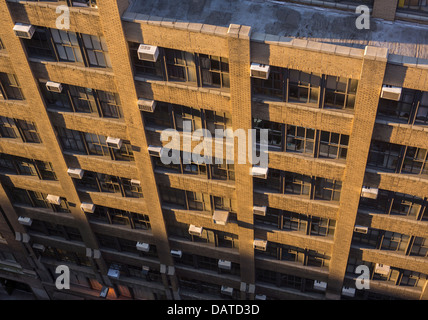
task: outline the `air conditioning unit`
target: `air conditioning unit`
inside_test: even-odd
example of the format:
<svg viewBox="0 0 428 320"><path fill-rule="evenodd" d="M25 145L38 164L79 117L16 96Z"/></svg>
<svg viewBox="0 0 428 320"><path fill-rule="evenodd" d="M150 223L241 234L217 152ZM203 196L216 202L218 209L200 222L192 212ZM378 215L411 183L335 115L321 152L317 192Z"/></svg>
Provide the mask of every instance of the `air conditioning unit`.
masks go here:
<svg viewBox="0 0 428 320"><path fill-rule="evenodd" d="M88 203L82 202L80 208L81 206L82 211L89 213L94 213L95 209L95 205L91 203Z"/></svg>
<svg viewBox="0 0 428 320"><path fill-rule="evenodd" d="M227 295L232 296L233 294L233 288L224 286L222 286L221 289L221 293Z"/></svg>
<svg viewBox="0 0 428 320"><path fill-rule="evenodd" d="M362 189L361 193L361 197L363 197L373 199L377 199L378 193L378 188L374 188L363 186Z"/></svg>
<svg viewBox="0 0 428 320"><path fill-rule="evenodd" d="M45 250L45 246L41 244L35 243L32 245L32 249L33 248L40 251L44 252Z"/></svg>
<svg viewBox="0 0 428 320"><path fill-rule="evenodd" d="M253 241L253 245L254 249L264 251L266 251L267 245L267 240L256 239Z"/></svg>
<svg viewBox="0 0 428 320"><path fill-rule="evenodd" d="M214 210L213 216L212 216L214 224L225 225L226 225L228 221L229 216L229 212L228 211L220 210Z"/></svg>
<svg viewBox="0 0 428 320"><path fill-rule="evenodd" d="M138 50L137 49L138 58L141 60L147 61L156 62L159 55L159 50L157 46L146 45L144 44L140 44Z"/></svg>
<svg viewBox="0 0 428 320"><path fill-rule="evenodd" d="M30 241L30 237L29 234L25 233L15 232L15 240L18 241L25 243L28 243Z"/></svg>
<svg viewBox="0 0 428 320"><path fill-rule="evenodd" d="M140 111L149 112L153 113L155 111L156 103L156 102L157 101L140 98L139 100L138 98L138 106Z"/></svg>
<svg viewBox="0 0 428 320"><path fill-rule="evenodd" d="M264 79L264 80L268 79L270 71L270 66L268 65L261 64L255 63L251 63L250 71L251 77L255 78Z"/></svg>
<svg viewBox="0 0 428 320"><path fill-rule="evenodd" d="M327 287L327 283L325 282L315 280L314 283L314 289L319 289L317 290L325 291Z"/></svg>
<svg viewBox="0 0 428 320"><path fill-rule="evenodd" d="M109 268L107 276L115 279L119 279L120 275L120 270L116 268L112 267L110 267L110 270Z"/></svg>
<svg viewBox="0 0 428 320"><path fill-rule="evenodd" d="M250 174L255 177L265 179L267 179L268 170L267 166L266 168L262 167L255 166L251 168L251 170Z"/></svg>
<svg viewBox="0 0 428 320"><path fill-rule="evenodd" d="M195 227L197 226L190 224L192 225L190 225L188 230L189 234L197 236L201 236L202 235L203 227Z"/></svg>
<svg viewBox="0 0 428 320"><path fill-rule="evenodd" d="M368 227L363 226L355 225L354 230L355 232L360 233L367 234L368 232Z"/></svg>
<svg viewBox="0 0 428 320"><path fill-rule="evenodd" d="M221 260L218 260L218 268L227 270L231 270L232 265L231 261L223 260L219 259Z"/></svg>
<svg viewBox="0 0 428 320"><path fill-rule="evenodd" d="M267 208L266 206L253 206L253 214L254 214L262 216L266 216L266 212Z"/></svg>
<svg viewBox="0 0 428 320"><path fill-rule="evenodd" d="M342 290L342 295L350 297L354 297L355 295L356 290L355 288L343 287Z"/></svg>
<svg viewBox="0 0 428 320"><path fill-rule="evenodd" d="M141 184L140 180L132 179L131 180L131 186L139 187Z"/></svg>
<svg viewBox="0 0 428 320"><path fill-rule="evenodd" d="M266 295L255 295L255 300L266 300Z"/></svg>
<svg viewBox="0 0 428 320"><path fill-rule="evenodd" d="M28 217L25 217L21 216L18 218L18 222L23 225L30 226L32 225L32 219Z"/></svg>
<svg viewBox="0 0 428 320"><path fill-rule="evenodd" d="M149 252L150 248L150 245L147 243L137 242L136 246L137 250L145 252Z"/></svg>
<svg viewBox="0 0 428 320"><path fill-rule="evenodd" d="M73 178L82 179L84 174L84 170L76 168L68 168L67 172L69 175L69 176Z"/></svg>
<svg viewBox="0 0 428 320"><path fill-rule="evenodd" d="M382 264L376 263L374 272L378 274L379 274L387 276L389 274L390 270L390 266Z"/></svg>
<svg viewBox="0 0 428 320"><path fill-rule="evenodd" d="M106 142L108 146L114 149L120 149L122 145L122 140L119 138L107 137L107 138Z"/></svg>
<svg viewBox="0 0 428 320"><path fill-rule="evenodd" d="M16 23L13 28L15 35L21 38L27 39L31 39L35 31L35 27L32 25L20 23Z"/></svg>
<svg viewBox="0 0 428 320"><path fill-rule="evenodd" d="M390 100L399 101L401 98L402 88L388 85L383 85L381 93L381 98Z"/></svg>
<svg viewBox="0 0 428 320"><path fill-rule="evenodd" d="M61 93L63 88L61 83L51 82L53 81L48 81L46 84L46 86L47 90L52 92Z"/></svg>
<svg viewBox="0 0 428 320"><path fill-rule="evenodd" d="M170 252L173 257L180 258L182 257L182 251L180 250L171 250Z"/></svg>
<svg viewBox="0 0 428 320"><path fill-rule="evenodd" d="M52 204L59 205L60 205L61 201L61 197L54 195L48 194L46 198L47 201Z"/></svg>
<svg viewBox="0 0 428 320"><path fill-rule="evenodd" d="M162 147L149 145L148 149L150 157L151 156L155 156L160 157L161 155Z"/></svg>

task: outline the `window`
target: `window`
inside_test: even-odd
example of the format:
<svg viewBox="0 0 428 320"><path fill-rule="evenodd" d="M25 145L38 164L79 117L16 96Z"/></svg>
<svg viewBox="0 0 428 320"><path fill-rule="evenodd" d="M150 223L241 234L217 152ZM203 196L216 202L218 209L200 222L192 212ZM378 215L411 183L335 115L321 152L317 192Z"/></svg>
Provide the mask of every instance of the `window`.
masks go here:
<svg viewBox="0 0 428 320"><path fill-rule="evenodd" d="M227 164L224 160L222 164L214 164L211 166L212 170L212 178L215 179L234 181L235 179L235 173L234 164Z"/></svg>
<svg viewBox="0 0 428 320"><path fill-rule="evenodd" d="M358 83L358 80L353 79L349 79L342 77L331 76L327 75L326 78L326 87L325 92L324 107L343 109L353 109L355 104L355 100Z"/></svg>
<svg viewBox="0 0 428 320"><path fill-rule="evenodd" d="M321 81L321 75L312 73L306 73L302 71L295 70L289 69L289 83L288 102L298 102L314 104L318 104L319 100Z"/></svg>
<svg viewBox="0 0 428 320"><path fill-rule="evenodd" d="M75 86L68 86L70 94L71 99L73 103L74 108L76 112L91 113L97 113L97 109L93 90L91 88L87 88Z"/></svg>
<svg viewBox="0 0 428 320"><path fill-rule="evenodd" d="M296 212L283 211L283 228L284 230L297 231L306 233L308 222L308 216L303 214L295 213Z"/></svg>
<svg viewBox="0 0 428 320"><path fill-rule="evenodd" d="M35 143L41 143L41 140L37 131L37 129L34 123L23 120L7 118L8 117L0 117L0 133L1 137L6 138L21 138L22 142Z"/></svg>
<svg viewBox="0 0 428 320"><path fill-rule="evenodd" d="M24 100L24 97L21 88L17 79L15 75L6 73L0 72L0 100Z"/></svg>
<svg viewBox="0 0 428 320"><path fill-rule="evenodd" d="M333 236L335 230L336 222L335 220L317 217L312 217L311 220L311 226L310 233L311 235L324 236Z"/></svg>
<svg viewBox="0 0 428 320"><path fill-rule="evenodd" d="M188 208L191 210L207 211L211 211L210 195L209 197L209 195L198 192L186 191L186 195L188 203Z"/></svg>
<svg viewBox="0 0 428 320"><path fill-rule="evenodd" d="M284 100L285 94L285 81L286 77L284 74L284 69L277 67L271 66L269 76L267 80L252 78L252 83L253 93L266 96L275 98L279 98L280 100Z"/></svg>
<svg viewBox="0 0 428 320"><path fill-rule="evenodd" d="M78 40L77 34L74 32L54 29L50 29L53 40L59 60L62 61L76 62L83 63L83 59Z"/></svg>
<svg viewBox="0 0 428 320"><path fill-rule="evenodd" d="M323 131L321 131L320 142L319 155L323 157L331 158L336 159L346 159L347 152L348 148L349 136L341 134Z"/></svg>
<svg viewBox="0 0 428 320"><path fill-rule="evenodd" d="M196 73L195 60L195 56L191 53L177 50L169 49L164 49L165 53L165 58L167 74L168 81L181 81L188 82L196 84L197 78Z"/></svg>
<svg viewBox="0 0 428 320"><path fill-rule="evenodd" d="M415 124L420 125L427 125L428 123L428 92L423 92L421 98L421 99L417 108L415 123Z"/></svg>
<svg viewBox="0 0 428 320"><path fill-rule="evenodd" d="M315 130L310 128L299 127L297 126L287 125L287 139L286 150L289 151L312 155L314 154L315 136Z"/></svg>
<svg viewBox="0 0 428 320"><path fill-rule="evenodd" d="M423 199L415 196L399 193L396 192L391 200L392 204L390 214L400 215L407 216L415 218L419 215L420 210L423 204Z"/></svg>
<svg viewBox="0 0 428 320"><path fill-rule="evenodd" d="M373 140L370 149L368 157L368 165L374 166L374 167L396 171L399 165L400 161L400 157L402 146L399 145Z"/></svg>
<svg viewBox="0 0 428 320"><path fill-rule="evenodd" d="M260 134L259 130L268 130L268 134L267 138L268 146L274 149L278 149L282 152L282 145L283 141L282 136L283 124L274 122L257 119L253 118L253 129L257 129L256 142L261 144L260 138Z"/></svg>
<svg viewBox="0 0 428 320"><path fill-rule="evenodd" d="M406 235L399 233L387 231L385 231L383 237L380 249L387 250L398 251L404 253L408 244L410 237Z"/></svg>
<svg viewBox="0 0 428 320"><path fill-rule="evenodd" d="M103 67L111 67L111 64L109 56L106 42L104 37L84 34L82 34L83 43L86 50L86 53L88 57L88 61L90 66Z"/></svg>
<svg viewBox="0 0 428 320"><path fill-rule="evenodd" d="M413 242L411 246L410 255L415 256L427 257L428 255L428 242L426 238L418 237L414 237L413 240Z"/></svg>
<svg viewBox="0 0 428 320"><path fill-rule="evenodd" d="M139 43L129 42L129 44L132 60L134 67L135 73L138 75L147 75L156 77L163 78L163 67L162 63L163 57L159 56L156 62L147 61L141 60L138 57L137 51L139 47Z"/></svg>
<svg viewBox="0 0 428 320"><path fill-rule="evenodd" d="M174 108L174 116L177 130L182 131L185 129L184 126L184 122L186 121L191 125L190 129L192 132L198 129L202 128L201 114L201 110L188 107L184 106L175 105Z"/></svg>
<svg viewBox="0 0 428 320"><path fill-rule="evenodd" d="M315 183L315 199L325 200L332 201L339 201L340 199L341 186L341 182L330 179L323 178L317 177Z"/></svg>
<svg viewBox="0 0 428 320"><path fill-rule="evenodd" d="M121 161L134 161L134 157L131 144L127 140L122 141L121 149L118 150L107 146L106 139L108 139L104 136L86 132L82 132L60 127L56 127L56 131L60 139L61 144L63 148L68 151L77 152L90 155L95 155L108 157L112 160Z"/></svg>
<svg viewBox="0 0 428 320"><path fill-rule="evenodd" d="M206 123L205 128L210 131L211 135L215 137L215 131L216 129L225 131L227 129L232 129L232 125L231 116L229 113L209 110L203 110L204 114Z"/></svg>
<svg viewBox="0 0 428 320"><path fill-rule="evenodd" d="M31 39L26 39L26 46L29 57L43 58L54 59L54 52L53 52L50 40L51 40L51 34L48 28L40 27L36 27L33 35Z"/></svg>
<svg viewBox="0 0 428 320"><path fill-rule="evenodd" d="M86 113L92 114L107 118L122 118L122 114L119 97L117 93L109 92L82 87L64 84L62 84L63 88L61 93L48 91L46 88L46 83L41 81L40 86L46 103L48 107L56 109L63 109L66 111Z"/></svg>
<svg viewBox="0 0 428 320"><path fill-rule="evenodd" d="M381 98L379 101L378 114L380 116L396 120L403 120L407 123L410 119L413 107L414 104L417 98L417 91L409 89L403 88L401 96L400 101L395 101Z"/></svg>
<svg viewBox="0 0 428 320"><path fill-rule="evenodd" d="M11 171L16 174L25 175L30 175L37 176L41 179L46 180L58 180L50 162L46 162L37 160L33 160L25 158L0 153L0 167L7 170L7 171Z"/></svg>
<svg viewBox="0 0 428 320"><path fill-rule="evenodd" d="M37 131L37 129L35 123L23 120L16 119L16 122L20 130L21 134L21 136L24 142L37 143L41 143L41 140Z"/></svg>
<svg viewBox="0 0 428 320"><path fill-rule="evenodd" d="M230 88L229 73L229 68L228 59L222 57L200 54L199 59L201 67L202 84L208 86L223 88Z"/></svg>
<svg viewBox="0 0 428 320"><path fill-rule="evenodd" d="M78 131L68 129L60 127L56 127L56 131L59 137L63 149L71 151L78 152L86 153L86 150L81 133Z"/></svg>
<svg viewBox="0 0 428 320"><path fill-rule="evenodd" d="M98 90L97 89L97 93L99 100L101 111L101 115L102 117L113 118L122 118L119 95L116 93L109 92Z"/></svg>
<svg viewBox="0 0 428 320"><path fill-rule="evenodd" d="M309 176L304 175L296 173L289 172L285 172L285 182L284 193L296 194L299 195L308 195L310 194L311 186L311 177Z"/></svg>
<svg viewBox="0 0 428 320"><path fill-rule="evenodd" d="M418 148L414 147L407 147L401 171L402 173L421 174L428 174L428 160L427 158L428 154L427 149Z"/></svg>
<svg viewBox="0 0 428 320"><path fill-rule="evenodd" d="M1 116L0 117L0 134L2 138L17 138L20 136L15 122L13 119Z"/></svg>

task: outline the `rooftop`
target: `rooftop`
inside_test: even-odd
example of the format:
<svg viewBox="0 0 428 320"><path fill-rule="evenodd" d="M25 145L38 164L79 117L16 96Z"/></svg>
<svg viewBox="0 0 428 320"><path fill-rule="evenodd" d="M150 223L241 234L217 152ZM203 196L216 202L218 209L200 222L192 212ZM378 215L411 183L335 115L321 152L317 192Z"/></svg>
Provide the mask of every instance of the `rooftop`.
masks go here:
<svg viewBox="0 0 428 320"><path fill-rule="evenodd" d="M199 23L227 27L231 24L240 24L252 27L252 34L257 33L303 39L364 49L367 45L389 48L389 53L423 59L428 59L428 29L427 25L398 21L391 22L380 19L370 19L370 30L360 30L356 28L355 21L359 15L352 12L267 0L134 0L128 11L153 16L194 23Z"/></svg>

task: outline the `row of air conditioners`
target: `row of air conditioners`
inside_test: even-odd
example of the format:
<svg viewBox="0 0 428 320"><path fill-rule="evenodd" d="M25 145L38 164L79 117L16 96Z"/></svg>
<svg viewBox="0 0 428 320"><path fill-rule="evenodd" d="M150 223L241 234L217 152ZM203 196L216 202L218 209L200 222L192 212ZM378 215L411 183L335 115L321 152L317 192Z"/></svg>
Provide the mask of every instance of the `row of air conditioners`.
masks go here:
<svg viewBox="0 0 428 320"><path fill-rule="evenodd" d="M355 295L356 290L355 288L347 287L343 286L345 287L342 287L342 295L352 297L356 296ZM325 292L327 288L327 283L322 281L315 280L314 283L314 289L316 289Z"/></svg>
<svg viewBox="0 0 428 320"><path fill-rule="evenodd" d="M95 209L95 205L91 203L82 202L80 208L81 206L82 211L90 213L94 213ZM61 197L56 195L48 194L46 198L47 201L52 204L59 205L61 204Z"/></svg>
<svg viewBox="0 0 428 320"><path fill-rule="evenodd" d="M144 44L140 44L137 50L137 54L139 59L145 61L156 62L159 56L159 48L156 46ZM270 74L270 66L265 64L255 63L251 63L250 68L250 76L252 77L267 80ZM403 88L389 85L383 85L381 93L381 98L397 101L401 99L402 89ZM29 24L17 23L14 26L13 30L16 36L27 39L31 39L35 31L35 26Z"/></svg>
<svg viewBox="0 0 428 320"><path fill-rule="evenodd" d="M137 50L137 54L139 59L145 61L156 62L158 58L159 54L159 48L156 46L144 44L140 44ZM263 79L268 79L270 72L270 66L268 65L255 63L251 63L250 68L250 73L252 77Z"/></svg>

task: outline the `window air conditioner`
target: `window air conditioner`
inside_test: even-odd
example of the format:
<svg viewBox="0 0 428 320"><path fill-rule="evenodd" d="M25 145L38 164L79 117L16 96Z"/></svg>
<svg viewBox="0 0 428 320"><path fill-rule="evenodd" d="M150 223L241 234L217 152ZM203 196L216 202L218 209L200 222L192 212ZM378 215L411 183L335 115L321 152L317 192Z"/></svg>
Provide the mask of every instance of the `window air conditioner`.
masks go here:
<svg viewBox="0 0 428 320"><path fill-rule="evenodd" d="M32 248L39 250L43 252L45 251L45 246L41 244L34 243L32 246Z"/></svg>
<svg viewBox="0 0 428 320"><path fill-rule="evenodd" d="M21 216L18 218L18 222L23 225L30 226L32 225L32 219L28 217L25 217Z"/></svg>
<svg viewBox="0 0 428 320"><path fill-rule="evenodd" d="M266 206L253 206L253 213L257 215L264 216L266 216L266 212L267 208Z"/></svg>
<svg viewBox="0 0 428 320"><path fill-rule="evenodd" d="M52 204L59 205L60 205L61 201L61 197L49 194L48 194L46 198L47 201Z"/></svg>
<svg viewBox="0 0 428 320"><path fill-rule="evenodd" d="M91 203L88 203L82 202L80 208L81 206L82 211L89 213L94 213L95 209L95 205Z"/></svg>
<svg viewBox="0 0 428 320"><path fill-rule="evenodd" d="M232 264L231 262L226 260L220 260L222 259L218 260L218 268L227 270L231 270Z"/></svg>
<svg viewBox="0 0 428 320"><path fill-rule="evenodd" d="M137 250L145 252L149 252L150 248L150 245L147 243L137 242L136 246Z"/></svg>
<svg viewBox="0 0 428 320"><path fill-rule="evenodd" d="M355 295L356 290L355 288L343 287L342 290L342 295L352 297L356 296Z"/></svg>
<svg viewBox="0 0 428 320"><path fill-rule="evenodd" d="M76 168L68 168L67 173L68 173L70 177L79 179L83 179L82 178L84 174L84 170Z"/></svg>
<svg viewBox="0 0 428 320"><path fill-rule="evenodd" d="M192 225L190 225L188 230L189 234L197 236L201 236L202 235L203 227L195 227L197 226L190 224Z"/></svg>
<svg viewBox="0 0 428 320"><path fill-rule="evenodd" d="M181 258L182 256L182 251L180 250L171 250L170 252L173 257Z"/></svg>
<svg viewBox="0 0 428 320"><path fill-rule="evenodd" d="M227 295L232 296L233 294L233 288L224 286L222 286L221 289L221 293Z"/></svg>
<svg viewBox="0 0 428 320"><path fill-rule="evenodd" d="M109 268L107 276L115 279L119 279L120 275L120 270L116 269L118 268L110 267L110 270Z"/></svg>
<svg viewBox="0 0 428 320"><path fill-rule="evenodd" d="M390 100L399 101L401 97L402 89L403 88L387 85L383 85L381 93L381 98Z"/></svg>
<svg viewBox="0 0 428 320"><path fill-rule="evenodd" d="M109 147L116 149L120 149L122 145L122 140L119 138L107 137L107 138L106 142Z"/></svg>
<svg viewBox="0 0 428 320"><path fill-rule="evenodd" d="M137 187L139 187L141 184L140 180L132 179L131 180L131 185Z"/></svg>
<svg viewBox="0 0 428 320"><path fill-rule="evenodd" d="M266 300L266 295L255 295L255 300Z"/></svg>
<svg viewBox="0 0 428 320"><path fill-rule="evenodd" d="M217 224L221 225L225 225L228 223L229 213L228 211L220 210L215 210L212 217L214 223Z"/></svg>
<svg viewBox="0 0 428 320"><path fill-rule="evenodd" d="M327 283L325 282L315 280L314 283L314 289L316 289L320 290L325 291L327 287Z"/></svg>
<svg viewBox="0 0 428 320"><path fill-rule="evenodd" d="M250 71L251 77L267 80L265 79L268 79L270 71L270 66L268 65L261 64L255 63L251 63Z"/></svg>
<svg viewBox="0 0 428 320"><path fill-rule="evenodd" d="M266 251L267 245L267 240L256 239L253 241L253 245L254 249L260 250L262 251Z"/></svg>
<svg viewBox="0 0 428 320"><path fill-rule="evenodd" d="M161 153L162 147L155 146L149 145L148 149L149 153L149 155L154 156L160 157L161 155Z"/></svg>
<svg viewBox="0 0 428 320"><path fill-rule="evenodd" d="M157 101L140 98L138 101L138 106L140 111L149 112L153 113L155 110L156 106L156 102Z"/></svg>
<svg viewBox="0 0 428 320"><path fill-rule="evenodd" d="M267 179L268 169L269 168L265 168L256 166L251 168L251 175L258 178Z"/></svg>
<svg viewBox="0 0 428 320"><path fill-rule="evenodd" d="M378 188L373 188L364 186L362 187L361 196L363 197L373 199L377 199L378 193Z"/></svg>
<svg viewBox="0 0 428 320"><path fill-rule="evenodd" d="M48 81L46 84L46 86L47 90L52 92L61 93L63 88L61 83L51 82L53 81Z"/></svg>
<svg viewBox="0 0 428 320"><path fill-rule="evenodd" d="M378 274L385 275L385 276L389 274L390 268L390 266L382 264L376 263L374 272Z"/></svg>
<svg viewBox="0 0 428 320"><path fill-rule="evenodd" d="M138 50L137 49L138 58L141 60L147 61L156 62L159 54L159 50L157 46L146 45L144 44L140 44Z"/></svg>
<svg viewBox="0 0 428 320"><path fill-rule="evenodd" d="M368 227L363 226L355 225L354 230L355 232L360 233L367 234L368 232Z"/></svg>
<svg viewBox="0 0 428 320"><path fill-rule="evenodd" d="M21 37L19 38L31 39L35 31L35 27L32 25L20 23L16 23L13 28L13 30L16 36Z"/></svg>

